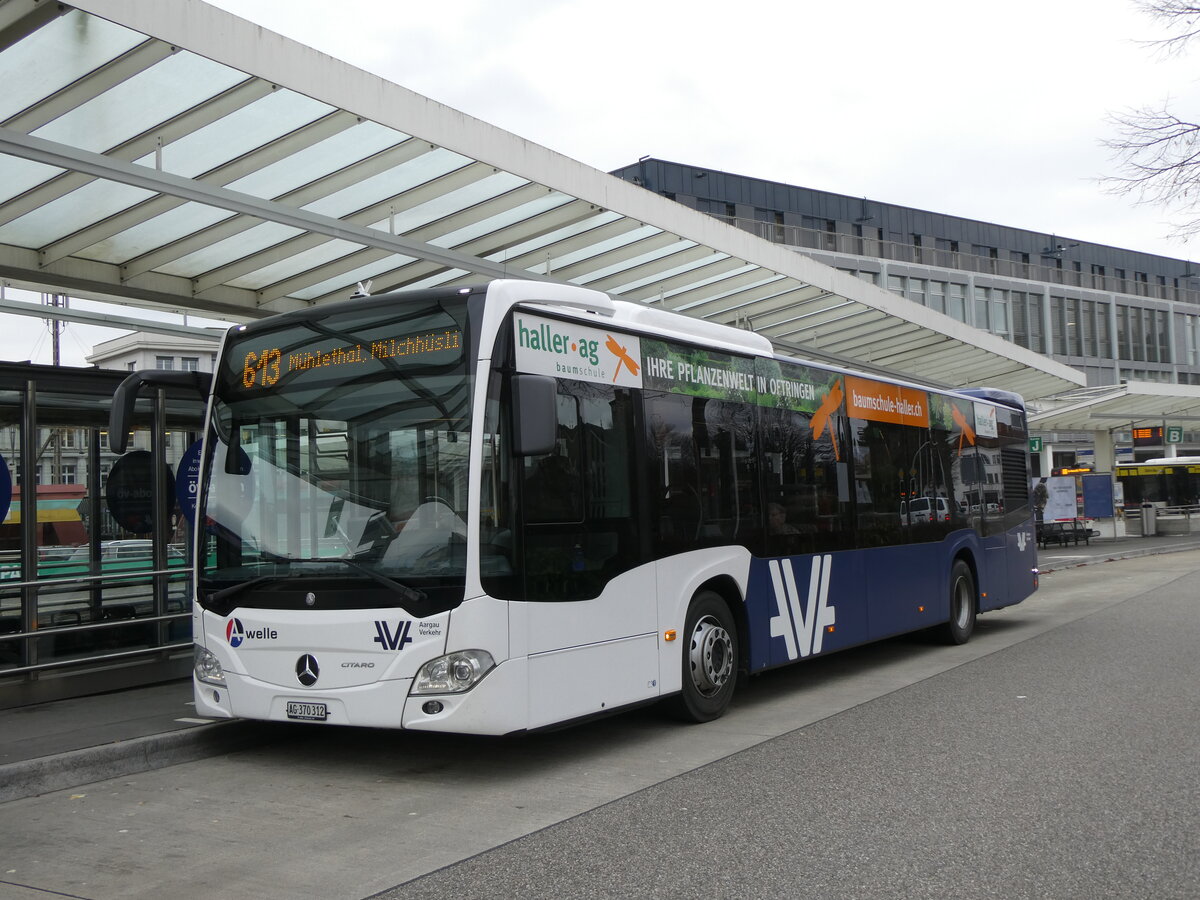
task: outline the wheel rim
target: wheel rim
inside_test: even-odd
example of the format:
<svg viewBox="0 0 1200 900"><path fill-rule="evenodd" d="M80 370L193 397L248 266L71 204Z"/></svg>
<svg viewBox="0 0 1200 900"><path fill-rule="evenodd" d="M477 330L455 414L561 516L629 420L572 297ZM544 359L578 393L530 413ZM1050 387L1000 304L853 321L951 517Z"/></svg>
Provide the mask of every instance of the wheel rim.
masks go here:
<svg viewBox="0 0 1200 900"><path fill-rule="evenodd" d="M955 583L954 596L954 621L957 628L964 629L968 626L970 619L972 599L968 579L960 576Z"/></svg>
<svg viewBox="0 0 1200 900"><path fill-rule="evenodd" d="M698 621L692 633L689 654L691 674L694 686L702 696L710 697L718 693L728 681L733 668L733 642L729 633L713 616L705 616Z"/></svg>

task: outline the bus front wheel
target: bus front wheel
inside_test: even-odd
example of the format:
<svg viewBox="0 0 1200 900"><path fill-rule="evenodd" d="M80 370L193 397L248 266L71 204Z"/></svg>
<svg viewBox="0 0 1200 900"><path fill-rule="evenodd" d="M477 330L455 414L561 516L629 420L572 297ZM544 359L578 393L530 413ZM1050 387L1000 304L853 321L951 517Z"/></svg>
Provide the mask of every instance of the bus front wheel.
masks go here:
<svg viewBox="0 0 1200 900"><path fill-rule="evenodd" d="M939 628L939 635L946 644L960 645L966 643L970 638L975 628L977 612L977 601L975 584L970 567L963 560L957 560L952 567L950 582L950 620Z"/></svg>
<svg viewBox="0 0 1200 900"><path fill-rule="evenodd" d="M720 717L729 706L737 679L738 644L736 625L728 606L720 595L711 591L701 591L692 600L686 617L682 651L682 691L673 701L673 713L686 721L706 722Z"/></svg>

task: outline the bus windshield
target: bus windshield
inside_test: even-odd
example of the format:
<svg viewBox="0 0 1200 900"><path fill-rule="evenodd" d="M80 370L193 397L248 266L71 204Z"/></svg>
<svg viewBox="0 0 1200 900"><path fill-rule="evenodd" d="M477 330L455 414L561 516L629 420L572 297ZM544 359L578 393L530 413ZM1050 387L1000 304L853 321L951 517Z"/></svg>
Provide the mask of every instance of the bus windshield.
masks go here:
<svg viewBox="0 0 1200 900"><path fill-rule="evenodd" d="M310 313L282 317L265 326L250 326L230 336L214 386L213 415L202 500L208 552L201 567L200 602L213 609L241 605L303 609L314 579L363 580L373 589L324 591L339 607L399 605L423 614L460 603L464 581L471 381L466 352L466 296L443 294L434 299L363 303L319 318Z"/></svg>

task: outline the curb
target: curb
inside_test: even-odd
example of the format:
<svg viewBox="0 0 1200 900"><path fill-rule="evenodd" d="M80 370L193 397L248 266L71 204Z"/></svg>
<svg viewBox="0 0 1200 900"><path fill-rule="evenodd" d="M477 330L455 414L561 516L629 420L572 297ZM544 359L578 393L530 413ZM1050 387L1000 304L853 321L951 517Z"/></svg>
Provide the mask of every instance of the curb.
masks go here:
<svg viewBox="0 0 1200 900"><path fill-rule="evenodd" d="M1123 551L1114 553L1110 555L1101 555L1071 563L1063 564L1050 568L1044 568L1039 564L1039 574L1043 575L1063 570L1123 559L1135 558L1181 552L1200 550L1200 543L1167 547L1149 547L1145 549Z"/></svg>
<svg viewBox="0 0 1200 900"><path fill-rule="evenodd" d="M267 723L229 721L131 739L8 764L0 766L0 803L21 799L77 786L157 769L249 748L276 739L280 734Z"/></svg>

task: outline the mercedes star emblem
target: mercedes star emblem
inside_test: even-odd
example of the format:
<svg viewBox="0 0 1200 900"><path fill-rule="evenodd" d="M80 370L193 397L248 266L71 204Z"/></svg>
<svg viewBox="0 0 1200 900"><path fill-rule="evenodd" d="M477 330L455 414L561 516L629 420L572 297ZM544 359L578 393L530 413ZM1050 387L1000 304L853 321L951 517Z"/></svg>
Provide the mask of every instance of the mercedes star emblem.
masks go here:
<svg viewBox="0 0 1200 900"><path fill-rule="evenodd" d="M317 681L319 676L319 666L315 657L310 654L306 654L298 659L296 666L296 673L299 682L306 687L314 685Z"/></svg>

